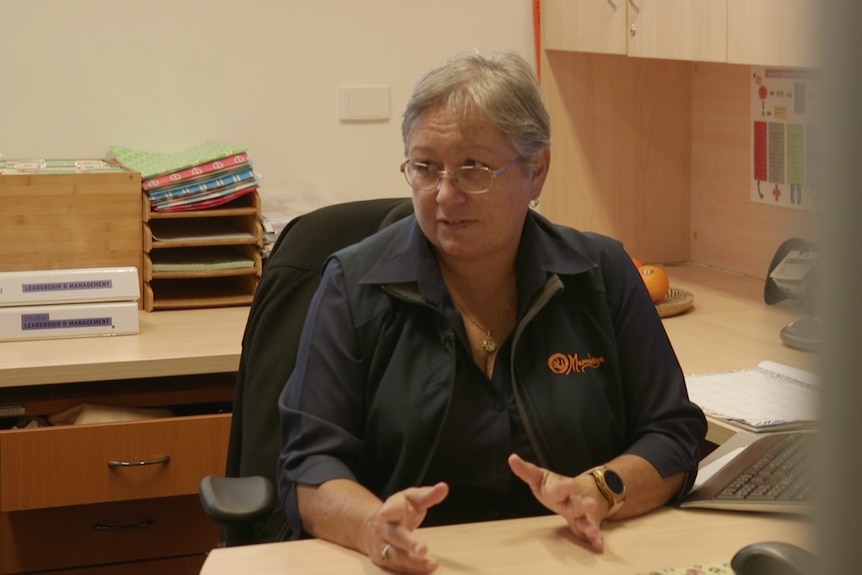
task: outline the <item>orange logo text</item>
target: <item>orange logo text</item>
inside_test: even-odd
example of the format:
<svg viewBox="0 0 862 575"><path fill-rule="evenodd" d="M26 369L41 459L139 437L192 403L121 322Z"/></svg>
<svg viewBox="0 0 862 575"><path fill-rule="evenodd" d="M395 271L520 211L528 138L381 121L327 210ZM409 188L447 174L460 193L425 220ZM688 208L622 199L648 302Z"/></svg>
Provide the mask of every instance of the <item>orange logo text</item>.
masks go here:
<svg viewBox="0 0 862 575"><path fill-rule="evenodd" d="M584 373L587 368L597 368L605 361L605 357L594 357L589 354L583 359L578 354L570 355L562 353L555 353L549 356L547 363L548 367L553 373L567 375L571 373Z"/></svg>

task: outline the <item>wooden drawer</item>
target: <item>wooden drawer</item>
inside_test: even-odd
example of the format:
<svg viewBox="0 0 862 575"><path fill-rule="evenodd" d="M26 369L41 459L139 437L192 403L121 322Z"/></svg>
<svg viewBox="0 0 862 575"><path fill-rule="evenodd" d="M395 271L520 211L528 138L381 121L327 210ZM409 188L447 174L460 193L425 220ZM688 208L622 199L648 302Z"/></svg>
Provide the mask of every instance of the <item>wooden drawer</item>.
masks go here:
<svg viewBox="0 0 862 575"><path fill-rule="evenodd" d="M200 480L204 475L224 472L230 422L230 414L217 414L104 424L61 426L0 432L0 512L4 512L193 494L197 494ZM129 462L130 466L111 462Z"/></svg>
<svg viewBox="0 0 862 575"><path fill-rule="evenodd" d="M205 554L189 556L109 565L96 567L90 566L78 569L74 569L40 572L39 575L148 575L159 574L182 575L198 575L206 558Z"/></svg>
<svg viewBox="0 0 862 575"><path fill-rule="evenodd" d="M134 570L111 564L195 555L194 562L203 564L203 555L218 544L219 527L203 513L198 496L182 496L173 498L14 512L0 514L0 575L57 569L90 567L81 573L103 573L93 567L104 564L105 573L138 573ZM154 569L149 573L179 573L179 571Z"/></svg>

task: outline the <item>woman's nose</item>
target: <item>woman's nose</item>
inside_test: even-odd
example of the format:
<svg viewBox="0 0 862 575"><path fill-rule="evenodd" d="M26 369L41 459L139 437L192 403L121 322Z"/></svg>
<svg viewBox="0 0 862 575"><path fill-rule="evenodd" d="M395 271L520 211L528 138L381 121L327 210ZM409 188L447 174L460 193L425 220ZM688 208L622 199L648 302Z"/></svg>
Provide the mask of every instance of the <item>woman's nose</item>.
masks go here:
<svg viewBox="0 0 862 575"><path fill-rule="evenodd" d="M437 203L455 200L462 200L465 193L459 189L452 174L448 172L443 172L440 176L440 181L437 190Z"/></svg>

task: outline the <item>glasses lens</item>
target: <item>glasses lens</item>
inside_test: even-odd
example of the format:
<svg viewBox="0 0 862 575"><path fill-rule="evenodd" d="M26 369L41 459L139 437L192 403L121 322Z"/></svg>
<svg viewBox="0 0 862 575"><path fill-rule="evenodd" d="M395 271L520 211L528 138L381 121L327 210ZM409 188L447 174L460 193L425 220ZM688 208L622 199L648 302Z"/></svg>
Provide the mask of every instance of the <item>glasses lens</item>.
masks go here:
<svg viewBox="0 0 862 575"><path fill-rule="evenodd" d="M479 193L487 191L491 187L493 180L493 173L488 168L476 166L464 166L455 171L456 185L465 192L470 193Z"/></svg>
<svg viewBox="0 0 862 575"><path fill-rule="evenodd" d="M405 167L405 174L410 185L417 189L423 190L436 187L440 177L437 170L427 164L421 163L416 163L408 162Z"/></svg>

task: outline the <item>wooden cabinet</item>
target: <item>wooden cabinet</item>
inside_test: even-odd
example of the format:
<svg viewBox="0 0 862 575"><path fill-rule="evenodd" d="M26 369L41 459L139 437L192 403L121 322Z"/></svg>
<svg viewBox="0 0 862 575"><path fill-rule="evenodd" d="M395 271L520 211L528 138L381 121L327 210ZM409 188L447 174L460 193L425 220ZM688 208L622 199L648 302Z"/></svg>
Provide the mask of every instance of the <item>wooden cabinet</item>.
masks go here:
<svg viewBox="0 0 862 575"><path fill-rule="evenodd" d="M819 66L818 42L819 18L823 6L814 0L727 0L727 35L728 39L727 62L732 63L790 67L815 68Z"/></svg>
<svg viewBox="0 0 862 575"><path fill-rule="evenodd" d="M561 50L625 55L627 51L627 19L626 0L542 0L541 22L544 48L550 50Z"/></svg>
<svg viewBox="0 0 862 575"><path fill-rule="evenodd" d="M250 304L262 270L261 250L263 243L263 233L260 221L261 208L259 194L255 191L221 207L187 212L152 212L145 193L143 197L144 230L143 235L143 306L146 311L245 305Z"/></svg>
<svg viewBox="0 0 862 575"><path fill-rule="evenodd" d="M146 573L197 574L207 553L219 543L219 526L204 514L198 496L199 481L204 475L224 473L231 416L230 410L248 307L230 307L151 313L140 311L141 333L127 336L7 342L0 346L0 393L3 410L0 420L0 575L40 573L91 573L104 575ZM171 411L170 417L14 429L19 417L47 416L83 404L116 407L151 407Z"/></svg>
<svg viewBox="0 0 862 575"><path fill-rule="evenodd" d="M0 174L0 271L133 266L140 271L142 234L140 224L141 179L139 173L95 160L48 160L44 169L15 171L12 167ZM101 166L90 169L79 168L82 162Z"/></svg>
<svg viewBox="0 0 862 575"><path fill-rule="evenodd" d="M544 0L542 22L545 49L626 55L638 57L709 61L726 61L726 0Z"/></svg>
<svg viewBox="0 0 862 575"><path fill-rule="evenodd" d="M623 55L638 57L787 67L814 68L819 67L818 35L821 5L813 0L542 0L542 19L543 43L544 49Z"/></svg>
<svg viewBox="0 0 862 575"><path fill-rule="evenodd" d="M229 414L175 417L113 423L80 425L64 425L31 429L0 431L0 511L5 512L119 501L197 494L200 478L214 470L224 470Z"/></svg>
<svg viewBox="0 0 862 575"><path fill-rule="evenodd" d="M65 574L67 568L80 569L79 573L131 573L140 560L153 567L170 558L171 562L164 565L165 569L149 571L153 573L194 574L202 564L206 553L216 546L219 535L219 527L203 513L198 495L95 505L74 506L7 513L0 513L0 572L4 575L56 570ZM63 478L54 477L54 485L61 483Z"/></svg>
<svg viewBox="0 0 862 575"><path fill-rule="evenodd" d="M542 70L541 84L551 119L552 144L550 169L541 199L540 210L556 221L579 229L596 231L620 239L631 253L644 261L659 262L688 261L691 245L690 209L691 141L690 63L680 61L631 58L623 56L546 50Z"/></svg>
<svg viewBox="0 0 862 575"><path fill-rule="evenodd" d="M714 3L667 0L620 2L601 0L543 0L541 87L551 117L552 161L539 209L554 220L584 230L592 230L621 239L630 253L643 261L661 263L692 261L764 279L773 253L787 237L813 238L813 213L751 202L751 71L748 65L730 64L717 56L725 23L729 40L726 51L742 63L777 65L799 64L792 51L812 41L811 34L800 31L813 0L723 0ZM619 12L626 11L627 24L637 23L636 35L629 34L625 51L618 50ZM763 57L754 55L765 48L750 39L756 27L771 52ZM596 44L609 28L610 47ZM751 47L743 56L741 35ZM694 41L695 36L715 33L719 35Z"/></svg>
<svg viewBox="0 0 862 575"><path fill-rule="evenodd" d="M629 32L628 55L640 57L721 62L726 60L727 42L726 0L628 0L628 16Z"/></svg>

